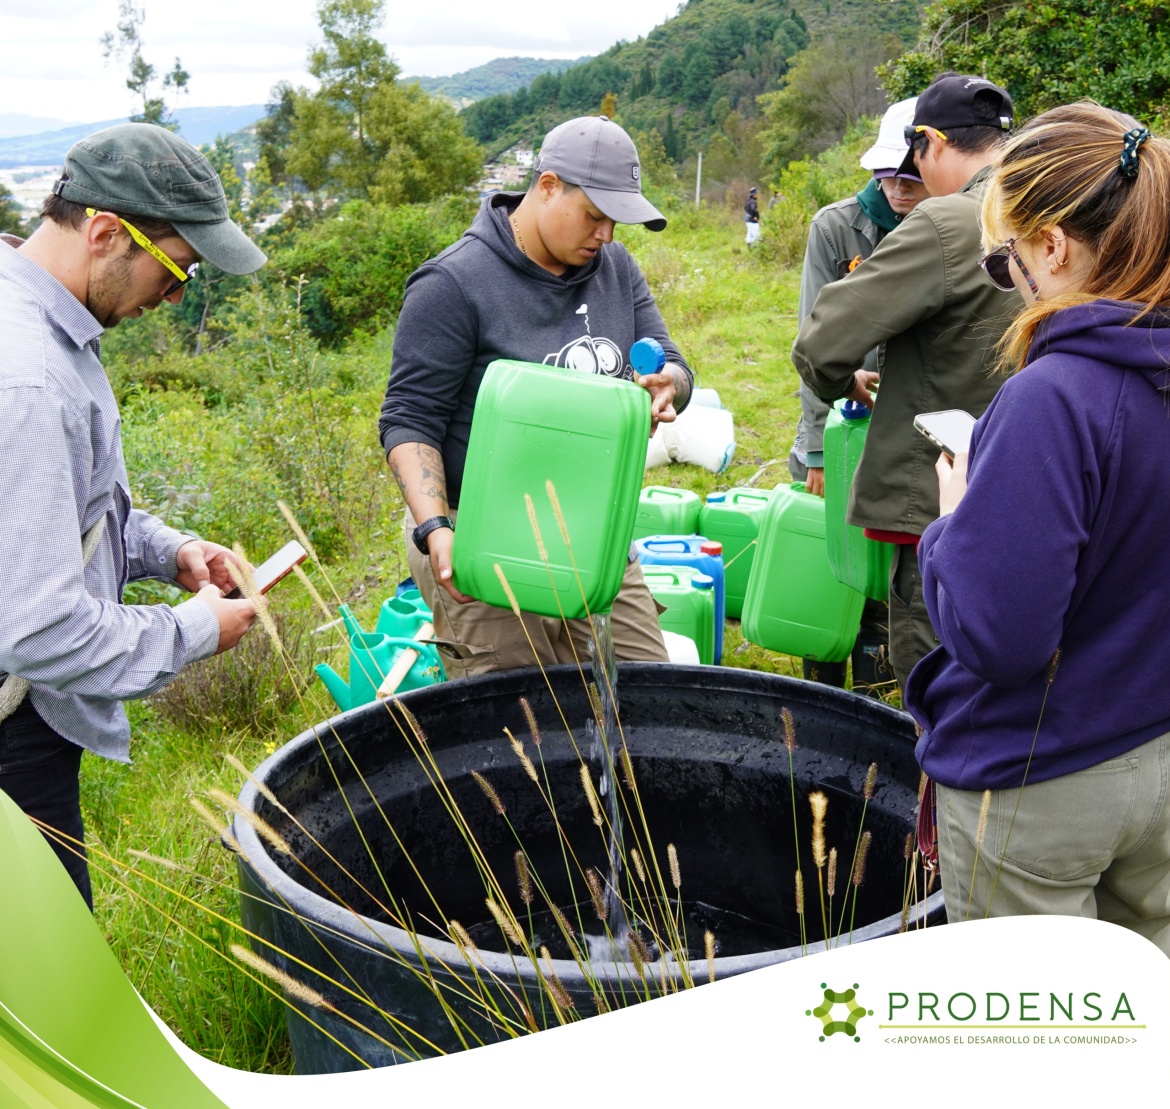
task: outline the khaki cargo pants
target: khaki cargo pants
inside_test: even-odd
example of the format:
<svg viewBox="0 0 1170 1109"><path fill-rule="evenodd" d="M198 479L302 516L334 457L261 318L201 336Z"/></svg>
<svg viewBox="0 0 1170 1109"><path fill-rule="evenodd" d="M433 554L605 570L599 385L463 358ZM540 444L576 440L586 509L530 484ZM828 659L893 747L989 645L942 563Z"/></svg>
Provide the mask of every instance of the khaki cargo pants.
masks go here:
<svg viewBox="0 0 1170 1109"><path fill-rule="evenodd" d="M511 609L494 607L478 601L460 605L435 580L429 559L418 551L410 537L416 525L408 509L404 523L409 569L425 601L432 611L435 633L448 679L453 680L501 670L562 663L590 664L590 628L586 618L569 621L523 613L523 626ZM628 564L611 615L611 627L618 661L669 661L659 624L657 607L644 580L640 564L635 560Z"/></svg>

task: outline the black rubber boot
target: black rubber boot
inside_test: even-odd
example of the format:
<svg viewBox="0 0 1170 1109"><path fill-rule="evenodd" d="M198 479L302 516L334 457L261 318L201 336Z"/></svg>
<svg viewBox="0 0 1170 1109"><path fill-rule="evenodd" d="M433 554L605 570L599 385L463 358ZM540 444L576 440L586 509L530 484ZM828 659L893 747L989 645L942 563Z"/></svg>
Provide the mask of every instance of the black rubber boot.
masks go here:
<svg viewBox="0 0 1170 1109"><path fill-rule="evenodd" d="M824 662L808 659L802 659L803 677L807 680L844 688L846 682L847 662Z"/></svg>

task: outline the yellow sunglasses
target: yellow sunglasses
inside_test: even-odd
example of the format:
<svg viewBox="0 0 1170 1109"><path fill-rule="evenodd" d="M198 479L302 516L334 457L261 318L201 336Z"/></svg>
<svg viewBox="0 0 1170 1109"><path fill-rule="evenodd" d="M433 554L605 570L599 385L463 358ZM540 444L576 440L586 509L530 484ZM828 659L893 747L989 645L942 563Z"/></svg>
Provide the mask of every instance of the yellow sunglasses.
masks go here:
<svg viewBox="0 0 1170 1109"><path fill-rule="evenodd" d="M162 250L137 228L121 217L117 217L136 243L154 257L176 278L163 294L164 299L180 289L195 276L199 267L199 263L193 263L185 272ZM100 213L95 208L85 208L86 214L91 219Z"/></svg>

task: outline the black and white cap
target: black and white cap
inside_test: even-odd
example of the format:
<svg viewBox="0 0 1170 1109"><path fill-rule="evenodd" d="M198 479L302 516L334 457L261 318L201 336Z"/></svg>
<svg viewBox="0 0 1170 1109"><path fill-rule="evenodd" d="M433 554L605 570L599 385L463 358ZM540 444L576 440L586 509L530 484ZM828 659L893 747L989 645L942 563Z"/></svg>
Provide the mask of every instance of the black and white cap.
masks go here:
<svg viewBox="0 0 1170 1109"><path fill-rule="evenodd" d="M641 193L640 166L637 150L630 136L616 123L602 116L575 118L559 125L546 135L534 165L534 173L553 172L566 182L580 187L595 206L611 219L620 223L642 223L649 231L660 231L666 228L667 220Z"/></svg>

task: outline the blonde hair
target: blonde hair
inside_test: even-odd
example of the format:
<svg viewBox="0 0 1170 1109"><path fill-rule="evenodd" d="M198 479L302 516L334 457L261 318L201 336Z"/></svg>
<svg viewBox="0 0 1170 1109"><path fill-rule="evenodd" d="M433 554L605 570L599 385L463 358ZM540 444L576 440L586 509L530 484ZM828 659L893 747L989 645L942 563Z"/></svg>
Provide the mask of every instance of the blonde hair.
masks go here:
<svg viewBox="0 0 1170 1109"><path fill-rule="evenodd" d="M1088 100L1052 109L1030 120L1002 149L984 198L981 218L985 250L1012 238L1029 241L1057 225L1088 248L1092 257L1090 273L1080 289L1026 307L1009 327L1000 344L1002 369L1022 365L1041 321L1063 308L1101 298L1140 304L1135 320L1157 307L1170 305L1170 142L1152 135L1138 147L1136 176L1127 176L1120 167L1127 133L1140 125L1131 117Z"/></svg>

